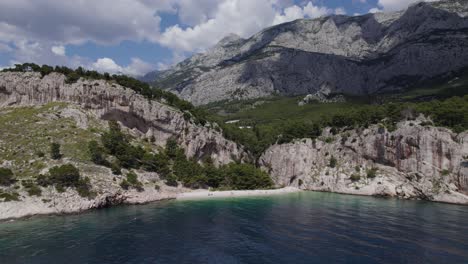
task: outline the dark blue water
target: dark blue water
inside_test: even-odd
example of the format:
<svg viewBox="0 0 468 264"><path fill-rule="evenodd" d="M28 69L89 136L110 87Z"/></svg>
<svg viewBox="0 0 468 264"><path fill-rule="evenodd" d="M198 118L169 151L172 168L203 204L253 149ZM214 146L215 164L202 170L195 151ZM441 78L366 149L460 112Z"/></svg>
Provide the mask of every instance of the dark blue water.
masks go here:
<svg viewBox="0 0 468 264"><path fill-rule="evenodd" d="M79 215L41 217L9 223L0 223L0 263L193 263L468 263L468 207L424 202L395 200L321 193L306 192L281 196L197 201L170 201L141 206L127 206L93 211Z"/></svg>

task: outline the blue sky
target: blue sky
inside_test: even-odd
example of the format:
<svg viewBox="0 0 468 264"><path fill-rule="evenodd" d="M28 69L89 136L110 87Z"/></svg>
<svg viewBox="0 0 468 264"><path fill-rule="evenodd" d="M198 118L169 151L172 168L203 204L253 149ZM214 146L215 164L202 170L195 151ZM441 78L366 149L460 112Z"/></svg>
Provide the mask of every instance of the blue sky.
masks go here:
<svg viewBox="0 0 468 264"><path fill-rule="evenodd" d="M39 64L62 65L73 67L82 66L100 71L119 72L134 75L140 75L154 69L162 69L171 65L196 52L201 52L212 46L224 36L231 33L235 33L243 37L248 37L265 27L301 18L313 18L333 14L355 15L378 11L391 11L405 8L415 0L99 0L64 1L60 0L2 0L0 4L0 67L7 67L15 63L34 62Z"/></svg>

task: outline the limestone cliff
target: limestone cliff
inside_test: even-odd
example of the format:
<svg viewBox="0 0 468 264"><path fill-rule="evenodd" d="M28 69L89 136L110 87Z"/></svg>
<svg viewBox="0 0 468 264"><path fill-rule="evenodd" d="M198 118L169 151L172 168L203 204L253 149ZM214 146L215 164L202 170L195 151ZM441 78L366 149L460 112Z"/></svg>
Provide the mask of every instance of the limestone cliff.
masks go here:
<svg viewBox="0 0 468 264"><path fill-rule="evenodd" d="M72 84L65 83L65 76L57 73L52 73L41 78L40 73L29 72L25 73L11 72L0 73L0 107L13 106L29 106L39 105L51 102L65 102L75 104L95 114L98 118L106 120L118 120L126 127L133 130L143 136L149 137L154 136L156 145L163 146L169 137L176 137L178 141L185 149L187 156L200 159L209 156L218 164L226 164L236 160L241 160L246 157L245 152L234 142L224 139L221 133L207 126L203 127L195 124L185 118L182 112L158 101L150 101L132 90L104 80L89 80L81 79L77 82Z"/></svg>
<svg viewBox="0 0 468 264"><path fill-rule="evenodd" d="M399 123L396 131L390 132L383 128L375 125L367 129L359 129L346 132L334 136L327 132L318 140L304 139L288 144L271 146L262 156L259 161L262 167L269 172L278 186L297 186L303 189L365 195L386 196L405 198L468 204L468 132L456 134L447 129L421 125L424 120L421 118L415 121L407 121Z"/></svg>
<svg viewBox="0 0 468 264"><path fill-rule="evenodd" d="M247 39L231 36L224 39L212 49L203 54L197 54L166 71L148 75L156 86L168 89L197 105L224 100L257 98L273 94L292 95L303 95L315 93L322 86L327 83L336 88L336 92L340 93L361 95L400 90L436 77L451 74L468 66L468 38L466 38L468 30L468 2L464 0L445 0L435 2L415 4L402 12L370 14L352 17L346 16L332 16L307 20L298 20L268 28Z"/></svg>

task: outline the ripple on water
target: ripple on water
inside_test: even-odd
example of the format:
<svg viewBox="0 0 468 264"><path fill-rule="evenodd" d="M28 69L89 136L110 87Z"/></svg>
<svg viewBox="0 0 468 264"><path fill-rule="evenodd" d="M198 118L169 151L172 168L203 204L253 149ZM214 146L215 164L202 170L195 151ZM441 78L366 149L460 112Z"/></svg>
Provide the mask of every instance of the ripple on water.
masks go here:
<svg viewBox="0 0 468 264"><path fill-rule="evenodd" d="M0 224L0 263L211 263L430 263L468 263L468 207L433 203L308 192L280 196L193 201L174 201L138 206L118 207L88 212L80 215L42 217Z"/></svg>

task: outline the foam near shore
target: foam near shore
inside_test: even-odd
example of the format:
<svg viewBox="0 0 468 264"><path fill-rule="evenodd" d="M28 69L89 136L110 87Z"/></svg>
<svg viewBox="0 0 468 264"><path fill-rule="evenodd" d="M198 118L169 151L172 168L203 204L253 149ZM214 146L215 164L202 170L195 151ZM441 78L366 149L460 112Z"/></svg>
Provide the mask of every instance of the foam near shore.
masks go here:
<svg viewBox="0 0 468 264"><path fill-rule="evenodd" d="M261 196L265 196L283 194L292 193L301 191L302 190L292 187L288 187L284 188L271 190L244 190L222 191L196 190L197 191L187 192L181 193L176 196L176 199L181 200L203 199L216 198L240 197Z"/></svg>

